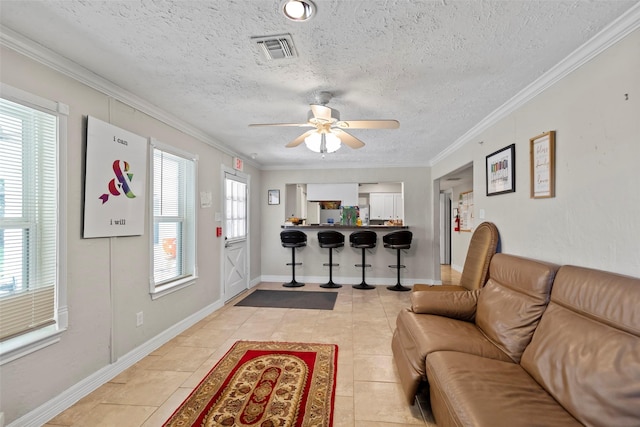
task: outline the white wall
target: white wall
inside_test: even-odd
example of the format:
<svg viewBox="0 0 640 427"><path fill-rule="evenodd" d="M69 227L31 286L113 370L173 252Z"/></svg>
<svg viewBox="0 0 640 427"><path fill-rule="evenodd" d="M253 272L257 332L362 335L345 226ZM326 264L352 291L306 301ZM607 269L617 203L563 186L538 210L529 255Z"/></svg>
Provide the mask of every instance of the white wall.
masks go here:
<svg viewBox="0 0 640 427"><path fill-rule="evenodd" d="M204 308L221 304L221 239L216 238L214 212L222 212L221 167L233 165L231 156L88 87L6 48L2 48L0 66L2 82L42 97L69 104L67 169L68 195L67 216L68 230L67 237L68 255L67 299L69 310L69 328L62 334L60 342L3 365L0 377L0 408L9 423L60 394L70 387L110 364L112 351L119 358L191 315ZM198 191L210 191L213 195L213 208L198 209L198 254L199 280L194 285L154 301L149 296L149 235L117 238L82 239L83 191L86 140L84 126L86 114L146 137L150 136L199 156ZM251 254L251 278L257 278L260 273L260 236L258 231L262 201L258 183L250 194L252 247L258 251ZM253 177L252 182L259 183L261 172L245 162L245 172ZM136 328L135 313L144 311L144 325Z"/></svg>
<svg viewBox="0 0 640 427"><path fill-rule="evenodd" d="M402 263L408 267L402 271L403 284L411 285L416 282L432 283L435 277L433 262L427 262L433 259L433 232L430 207L432 195L432 187L428 180L429 168L373 168L371 169L352 169L344 170L318 169L275 171L262 171L262 192L265 196L264 206L268 189L280 189L282 195L286 184L316 182L334 183L341 182L404 182L404 215L405 223L413 233L412 249L402 255ZM278 205L265 206L262 210L262 262L261 266L263 279L277 281L290 279L292 267L284 265L291 260L291 251L281 246L279 234L286 214L282 203ZM328 268L321 265L328 262L328 249L319 249L316 237L317 229L310 229L308 233L308 246L299 251L296 260L304 263L296 271L296 280L328 281ZM396 283L396 271L387 266L395 263L395 252L382 247L382 236L387 232L378 231L378 246L372 253L367 255L367 263L372 263L372 268L366 272L368 283L393 285ZM354 268L354 264L361 262L361 251L349 248L348 239L349 231L345 231L346 246L335 255L333 260L341 266L334 270L334 281L338 283L353 284L361 282L361 269Z"/></svg>
<svg viewBox="0 0 640 427"><path fill-rule="evenodd" d="M496 223L500 233L503 252L545 260L561 264L573 264L640 276L640 181L638 171L640 155L640 30L637 30L578 69L479 135L476 141L470 142L433 166L432 177L436 179L472 161L474 165L474 198L476 219L480 208L486 211L486 220ZM549 130L556 130L556 197L548 199L529 199L529 139ZM512 143L516 143L516 192L487 197L485 185L485 156Z"/></svg>
<svg viewBox="0 0 640 427"><path fill-rule="evenodd" d="M476 216L472 231L451 231L451 266L456 270L461 272L463 268L472 234L472 232L483 220L479 220ZM473 184L463 184L459 186L452 187L451 203L452 203L451 209L453 215L453 209L459 209L460 194L469 191L473 191L471 185ZM454 230L455 225L452 219L451 226Z"/></svg>

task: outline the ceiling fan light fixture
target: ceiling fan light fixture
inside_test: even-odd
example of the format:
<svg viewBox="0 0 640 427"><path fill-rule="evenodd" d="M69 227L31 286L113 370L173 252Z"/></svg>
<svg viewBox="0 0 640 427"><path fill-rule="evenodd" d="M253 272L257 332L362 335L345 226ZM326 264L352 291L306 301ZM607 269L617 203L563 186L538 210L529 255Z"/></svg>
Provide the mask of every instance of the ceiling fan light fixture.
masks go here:
<svg viewBox="0 0 640 427"><path fill-rule="evenodd" d="M340 138L335 135L331 133L317 133L317 132L310 135L305 138L305 145L312 151L319 153L332 153L338 150L341 146L341 142Z"/></svg>
<svg viewBox="0 0 640 427"><path fill-rule="evenodd" d="M309 19L314 15L315 11L315 7L314 3L309 0L287 0L282 4L282 9L285 16L290 20L300 22L305 21Z"/></svg>

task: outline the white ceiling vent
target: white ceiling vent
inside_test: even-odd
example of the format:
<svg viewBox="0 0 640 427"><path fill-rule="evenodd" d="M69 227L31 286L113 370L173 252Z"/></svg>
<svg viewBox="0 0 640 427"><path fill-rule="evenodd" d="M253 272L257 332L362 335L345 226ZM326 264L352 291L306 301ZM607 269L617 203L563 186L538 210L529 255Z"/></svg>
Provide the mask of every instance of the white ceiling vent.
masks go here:
<svg viewBox="0 0 640 427"><path fill-rule="evenodd" d="M284 35L279 35L260 37L253 37L251 38L258 48L262 55L269 61L279 59L297 57L297 54L294 47L292 38L290 34L282 34Z"/></svg>

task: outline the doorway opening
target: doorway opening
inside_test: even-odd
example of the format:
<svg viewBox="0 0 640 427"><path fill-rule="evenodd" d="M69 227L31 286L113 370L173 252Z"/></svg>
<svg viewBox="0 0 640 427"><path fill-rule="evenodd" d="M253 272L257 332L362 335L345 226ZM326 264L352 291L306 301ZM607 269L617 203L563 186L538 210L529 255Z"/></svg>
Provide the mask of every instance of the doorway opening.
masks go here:
<svg viewBox="0 0 640 427"><path fill-rule="evenodd" d="M457 253L466 249L456 247L458 240L456 228L460 224L459 201L463 194L473 191L473 162L464 166L441 177L437 180L439 188L439 226L440 264L453 267L460 269L462 264Z"/></svg>

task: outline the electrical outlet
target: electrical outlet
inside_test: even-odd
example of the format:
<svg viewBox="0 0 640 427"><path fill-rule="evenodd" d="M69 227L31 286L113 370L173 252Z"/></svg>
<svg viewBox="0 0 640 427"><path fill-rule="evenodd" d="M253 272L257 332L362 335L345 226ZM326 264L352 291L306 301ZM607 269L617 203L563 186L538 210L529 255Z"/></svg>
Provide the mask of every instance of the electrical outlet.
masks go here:
<svg viewBox="0 0 640 427"><path fill-rule="evenodd" d="M141 311L136 314L136 326L139 327L143 325L143 320L144 322L143 316L143 312Z"/></svg>

